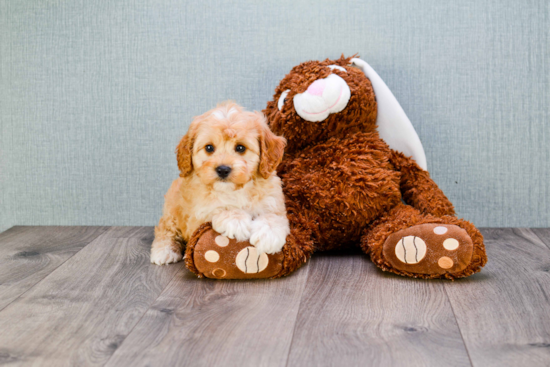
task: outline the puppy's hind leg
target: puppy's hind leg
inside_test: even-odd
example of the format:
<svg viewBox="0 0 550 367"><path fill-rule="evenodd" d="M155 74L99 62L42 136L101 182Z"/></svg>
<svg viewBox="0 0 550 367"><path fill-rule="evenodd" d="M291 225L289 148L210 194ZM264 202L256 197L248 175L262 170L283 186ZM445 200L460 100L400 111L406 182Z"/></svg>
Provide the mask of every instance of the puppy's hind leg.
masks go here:
<svg viewBox="0 0 550 367"><path fill-rule="evenodd" d="M183 242L174 229L172 225L172 221L167 218L163 217L160 221L158 226L155 229L155 238L152 244L151 251L151 263L159 265L174 263L181 261L183 257L182 253L183 247Z"/></svg>

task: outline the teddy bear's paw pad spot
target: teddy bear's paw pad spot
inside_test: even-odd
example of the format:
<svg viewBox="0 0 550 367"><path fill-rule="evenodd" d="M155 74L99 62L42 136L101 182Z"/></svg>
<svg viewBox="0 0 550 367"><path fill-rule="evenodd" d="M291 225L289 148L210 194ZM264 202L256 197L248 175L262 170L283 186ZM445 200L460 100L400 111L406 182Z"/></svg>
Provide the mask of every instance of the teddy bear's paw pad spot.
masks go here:
<svg viewBox="0 0 550 367"><path fill-rule="evenodd" d="M209 262L214 263L218 261L220 257L218 253L216 251L210 250L206 252L204 258Z"/></svg>
<svg viewBox="0 0 550 367"><path fill-rule="evenodd" d="M247 279L270 278L280 273L282 269L284 256L283 252L272 254L258 254L256 248L247 241L238 241L221 235L212 229L202 233L202 235L198 240L191 255L195 266L199 273L208 278L219 279Z"/></svg>
<svg viewBox="0 0 550 367"><path fill-rule="evenodd" d="M459 245L459 241L453 238L447 238L443 243L443 247L448 250L451 251L458 249Z"/></svg>
<svg viewBox="0 0 550 367"><path fill-rule="evenodd" d="M239 269L244 273L258 273L262 271L268 266L269 260L267 254L263 253L259 255L255 247L250 246L241 250L238 254L236 258L236 264Z"/></svg>
<svg viewBox="0 0 550 367"><path fill-rule="evenodd" d="M383 256L388 266L398 271L403 271L410 275L418 274L439 275L459 272L465 269L473 261L473 241L465 230L455 225L433 223L416 225L396 232L388 237L383 245Z"/></svg>
<svg viewBox="0 0 550 367"><path fill-rule="evenodd" d="M440 226L438 226L434 228L433 231L435 234L441 235L445 234L448 230L446 227Z"/></svg>
<svg viewBox="0 0 550 367"><path fill-rule="evenodd" d="M216 236L215 241L216 244L221 247L226 247L229 243L229 238L226 237L226 236L218 235L220 236Z"/></svg>
<svg viewBox="0 0 550 367"><path fill-rule="evenodd" d="M453 261L451 258L444 256L438 260L438 264L441 268L446 269L450 269L453 265Z"/></svg>
<svg viewBox="0 0 550 367"><path fill-rule="evenodd" d="M226 271L220 268L217 268L213 270L212 273L216 278L224 278L226 274Z"/></svg>
<svg viewBox="0 0 550 367"><path fill-rule="evenodd" d="M398 259L402 262L408 264L415 264L421 261L425 257L426 253L426 245L424 241L420 238L415 236L406 236L401 239L397 244L395 248L395 253Z"/></svg>

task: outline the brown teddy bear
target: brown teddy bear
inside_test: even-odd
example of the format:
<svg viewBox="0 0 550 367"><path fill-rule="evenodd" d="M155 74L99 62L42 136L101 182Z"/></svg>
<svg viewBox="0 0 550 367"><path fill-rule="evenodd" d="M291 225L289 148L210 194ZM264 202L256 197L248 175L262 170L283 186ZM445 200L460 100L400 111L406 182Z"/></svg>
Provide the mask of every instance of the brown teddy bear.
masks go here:
<svg viewBox="0 0 550 367"><path fill-rule="evenodd" d="M342 58L335 60L311 61L295 66L276 88L274 98L264 110L273 133L287 138L285 155L277 171L282 180L291 232L282 251L277 254L256 256L249 243L232 240L223 249L222 260L216 267L204 260L204 253L215 246L217 236L208 222L200 227L189 242L186 251L186 263L189 269L198 275L213 278L267 278L287 275L304 264L315 251L341 249L358 246L383 270L410 277L456 279L479 272L487 260L482 236L472 223L455 217L453 206L429 175L422 146L409 120L385 84L369 65L357 58Z"/></svg>

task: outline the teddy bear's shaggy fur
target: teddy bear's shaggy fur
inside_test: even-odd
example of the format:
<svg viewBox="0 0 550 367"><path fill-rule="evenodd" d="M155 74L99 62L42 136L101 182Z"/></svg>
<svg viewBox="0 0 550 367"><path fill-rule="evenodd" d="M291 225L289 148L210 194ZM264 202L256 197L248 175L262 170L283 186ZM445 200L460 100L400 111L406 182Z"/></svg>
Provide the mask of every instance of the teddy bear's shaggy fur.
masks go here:
<svg viewBox="0 0 550 367"><path fill-rule="evenodd" d="M456 218L453 206L426 171L422 170L412 159L390 149L376 131L377 100L369 80L361 70L350 66L350 58L343 57L337 60L309 61L296 66L278 85L273 99L264 111L273 132L288 139L283 163L278 167L278 173L282 179L287 211L291 226L291 234L287 239L285 262L281 275L288 274L308 259L314 251L360 246L381 269L407 276L427 278L460 278L477 272L487 261L482 235L470 222ZM396 268L383 255L382 247L391 234L410 227L408 234L415 234L414 226L425 223L455 225L465 230L473 242L473 251L466 267L457 272L418 273ZM316 80L326 77L333 72L345 80L351 91L350 100L343 111L329 115L325 120L318 122L306 121L297 114L293 104L294 95L305 92L310 84ZM280 95L290 90L280 111L277 105ZM347 70L330 69L327 65L339 65Z"/></svg>
<svg viewBox="0 0 550 367"><path fill-rule="evenodd" d="M302 266L315 251L339 249L358 246L383 270L411 277L456 279L478 272L487 260L482 236L472 223L455 217L454 207L425 170L419 167L414 160L390 148L379 136L377 129L377 100L370 81L361 70L350 65L351 58L342 57L336 60L311 61L295 66L276 88L274 97L263 111L273 132L288 139L285 155L277 171L283 182L287 214L291 229L280 257L275 260L280 270L274 277L285 276ZM299 116L293 101L295 95L305 92L314 81L328 77L332 73L342 77L351 91L348 103L343 110L328 115L323 121L310 122ZM216 277L214 265L207 269L198 269L193 258L201 251L195 252L202 235L211 229L210 224L204 224L187 243L186 260L188 268L199 276ZM203 251L214 245L204 242ZM283 101L281 97L284 92L288 93Z"/></svg>

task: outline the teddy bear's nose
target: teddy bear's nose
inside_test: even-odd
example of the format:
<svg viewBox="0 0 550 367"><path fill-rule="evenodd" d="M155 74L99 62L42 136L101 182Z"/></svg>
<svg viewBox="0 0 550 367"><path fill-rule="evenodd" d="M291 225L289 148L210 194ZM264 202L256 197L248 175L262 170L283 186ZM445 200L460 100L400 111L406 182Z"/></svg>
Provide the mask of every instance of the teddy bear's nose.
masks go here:
<svg viewBox="0 0 550 367"><path fill-rule="evenodd" d="M312 95L318 96L322 96L322 95L327 83L325 79L319 79L314 82L308 87L307 92Z"/></svg>

